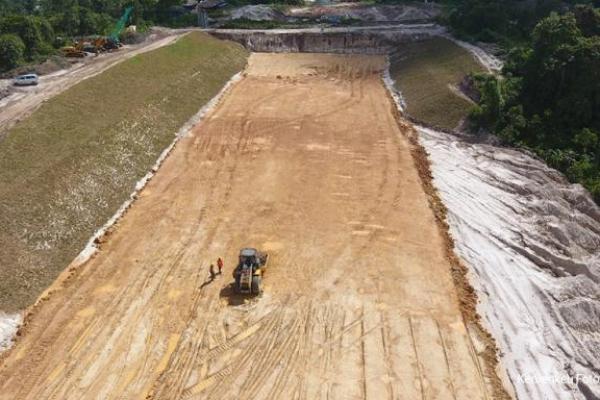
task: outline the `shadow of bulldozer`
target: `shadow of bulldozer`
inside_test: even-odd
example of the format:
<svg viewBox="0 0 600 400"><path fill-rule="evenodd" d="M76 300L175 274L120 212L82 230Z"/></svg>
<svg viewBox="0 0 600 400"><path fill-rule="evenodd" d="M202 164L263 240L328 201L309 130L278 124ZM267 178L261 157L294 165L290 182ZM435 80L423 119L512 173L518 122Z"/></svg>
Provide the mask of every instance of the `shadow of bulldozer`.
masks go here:
<svg viewBox="0 0 600 400"><path fill-rule="evenodd" d="M234 289L234 283L232 282L226 286L221 289L220 294L220 298L227 299L228 305L233 306L237 306L246 304L249 300L255 296L236 293Z"/></svg>

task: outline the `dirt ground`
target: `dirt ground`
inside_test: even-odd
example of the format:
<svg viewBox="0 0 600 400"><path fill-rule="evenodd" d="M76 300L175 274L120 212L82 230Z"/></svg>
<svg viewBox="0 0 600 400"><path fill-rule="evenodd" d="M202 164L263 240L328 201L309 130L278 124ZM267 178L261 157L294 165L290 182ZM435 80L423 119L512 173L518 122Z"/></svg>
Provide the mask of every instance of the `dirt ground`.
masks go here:
<svg viewBox="0 0 600 400"><path fill-rule="evenodd" d="M33 112L45 101L69 88L82 80L98 74L118 63L135 55L153 50L172 43L180 37L184 32L165 30L152 35L141 44L125 46L117 52L102 54L96 57L92 55L87 57L80 63L70 68L39 77L39 85L26 87L14 87L10 79L0 80L0 88L10 88L10 94L0 100L0 140L9 128Z"/></svg>
<svg viewBox="0 0 600 400"><path fill-rule="evenodd" d="M412 159L409 140L401 132L379 73L386 61L380 57L301 54L253 54L246 75L192 133L182 140L106 241L97 257L74 271L35 307L18 341L0 367L0 399L315 399L320 398L343 399L481 399L493 397L486 375L463 321L442 238ZM233 295L229 285L237 251L247 245L269 251L271 258L263 296L250 302ZM225 273L210 283L207 266L221 256L225 259Z"/></svg>

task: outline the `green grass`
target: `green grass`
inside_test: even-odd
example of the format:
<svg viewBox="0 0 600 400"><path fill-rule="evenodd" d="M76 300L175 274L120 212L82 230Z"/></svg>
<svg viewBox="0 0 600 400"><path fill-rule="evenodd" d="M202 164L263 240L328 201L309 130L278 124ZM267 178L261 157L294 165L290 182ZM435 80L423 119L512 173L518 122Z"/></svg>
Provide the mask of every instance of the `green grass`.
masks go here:
<svg viewBox="0 0 600 400"><path fill-rule="evenodd" d="M472 103L461 97L451 90L450 86L456 86L468 73L484 71L470 53L447 39L441 38L433 38L425 41L403 44L391 58L390 73L404 97L407 104L407 113L412 117L427 124L446 129L453 129L467 115Z"/></svg>
<svg viewBox="0 0 600 400"><path fill-rule="evenodd" d="M0 143L0 310L11 312L31 304L80 251L96 229L104 224L128 197L137 181L147 173L159 155L173 141L175 132L210 99L215 96L232 75L244 68L248 54L240 45L219 40L195 31L172 45L139 55L121 63L99 75L81 82L46 103L32 115L12 128Z"/></svg>

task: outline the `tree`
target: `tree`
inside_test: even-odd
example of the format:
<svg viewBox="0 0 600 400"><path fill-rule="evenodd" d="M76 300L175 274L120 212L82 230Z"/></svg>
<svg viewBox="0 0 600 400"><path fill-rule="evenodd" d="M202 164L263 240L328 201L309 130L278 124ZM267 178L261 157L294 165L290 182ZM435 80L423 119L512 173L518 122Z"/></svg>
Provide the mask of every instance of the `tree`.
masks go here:
<svg viewBox="0 0 600 400"><path fill-rule="evenodd" d="M19 30L18 28L19 35L25 45L27 55L30 57L35 53L39 51L43 46L44 42L40 25L36 18L31 16L24 16L21 20Z"/></svg>
<svg viewBox="0 0 600 400"><path fill-rule="evenodd" d="M28 4L30 7L31 0L24 1L14 0L0 0L0 17L4 17L9 15L21 13L28 13Z"/></svg>
<svg viewBox="0 0 600 400"><path fill-rule="evenodd" d="M529 148L546 160L550 165L565 173L571 181L580 183L590 190L595 200L600 203L600 11L589 6L580 6L564 14L552 13L537 24L533 30L530 41L523 46L510 52L501 78L483 75L475 77L475 83L480 92L480 102L471 113L471 120L476 127L483 127L497 134L504 142Z"/></svg>
<svg viewBox="0 0 600 400"><path fill-rule="evenodd" d="M79 6L74 4L67 8L62 15L61 22L61 27L64 32L69 35L74 36L79 34L80 27L80 23Z"/></svg>
<svg viewBox="0 0 600 400"><path fill-rule="evenodd" d="M600 10L587 6L579 5L574 9L574 15L577 21L577 24L581 30L584 36L590 37L591 36L600 35Z"/></svg>
<svg viewBox="0 0 600 400"><path fill-rule="evenodd" d="M510 1L488 0L464 0L455 8L451 12L449 18L450 24L457 33L474 38L478 40L488 41L492 41L502 34L506 34L509 23L509 19L508 10Z"/></svg>
<svg viewBox="0 0 600 400"><path fill-rule="evenodd" d="M25 49L25 45L19 37L13 34L4 34L0 36L0 69L4 71L14 68L22 62Z"/></svg>
<svg viewBox="0 0 600 400"><path fill-rule="evenodd" d="M93 11L89 8L81 8L79 15L79 20L80 22L78 30L78 34L82 35L105 34L108 30L113 22L109 15L102 13L97 13Z"/></svg>
<svg viewBox="0 0 600 400"><path fill-rule="evenodd" d="M537 25L532 35L531 54L525 61L523 67L523 89L521 95L526 115L550 115L545 119L548 130L556 133L553 137L553 145L568 146L572 143L572 133L586 127L600 129L600 116L597 111L600 107L600 36L585 37L582 32L573 13L562 15L552 14Z"/></svg>
<svg viewBox="0 0 600 400"><path fill-rule="evenodd" d="M480 95L480 104L473 109L471 113L471 120L479 127L483 126L495 130L500 119L504 103L501 86L501 81L494 76L489 74L477 74L472 77L476 87Z"/></svg>
<svg viewBox="0 0 600 400"><path fill-rule="evenodd" d="M13 34L19 36L25 46L25 54L26 58L31 59L40 54L47 54L52 51L51 44L54 40L54 32L49 22L42 17L29 15L14 15L0 19L0 32Z"/></svg>

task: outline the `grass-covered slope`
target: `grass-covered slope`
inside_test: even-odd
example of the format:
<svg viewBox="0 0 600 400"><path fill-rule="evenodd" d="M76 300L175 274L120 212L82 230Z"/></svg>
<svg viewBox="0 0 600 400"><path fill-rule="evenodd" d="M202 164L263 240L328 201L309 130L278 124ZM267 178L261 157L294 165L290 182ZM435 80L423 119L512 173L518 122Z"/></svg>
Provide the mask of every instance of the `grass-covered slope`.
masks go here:
<svg viewBox="0 0 600 400"><path fill-rule="evenodd" d="M423 41L404 44L391 57L390 73L398 88L402 92L407 104L407 113L412 117L427 124L447 129L453 129L468 113L473 104L466 98L460 96L457 87L464 76L471 72L481 72L482 68L469 52L447 39L437 37Z"/></svg>
<svg viewBox="0 0 600 400"><path fill-rule="evenodd" d="M160 154L174 140L174 133L209 100L215 96L232 75L244 68L248 54L241 46L196 32L184 37L174 44L127 60L97 76L83 81L49 101L27 119L16 125L0 143L0 311L15 311L32 303L39 294L81 250L94 231L108 220L134 189L135 182L145 175Z"/></svg>

